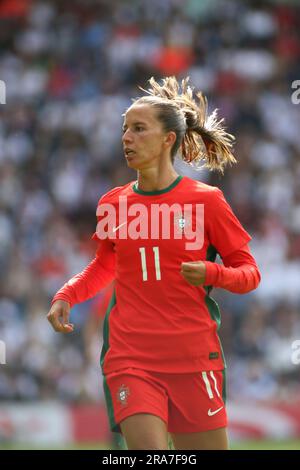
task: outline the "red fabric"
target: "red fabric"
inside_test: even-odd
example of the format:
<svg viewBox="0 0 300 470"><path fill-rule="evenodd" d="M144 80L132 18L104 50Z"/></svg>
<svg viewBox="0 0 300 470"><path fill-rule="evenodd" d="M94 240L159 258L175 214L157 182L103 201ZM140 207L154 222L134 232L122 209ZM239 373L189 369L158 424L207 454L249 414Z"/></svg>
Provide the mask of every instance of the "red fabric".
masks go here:
<svg viewBox="0 0 300 470"><path fill-rule="evenodd" d="M221 190L217 188L213 188L209 195L209 199L206 204L207 208L205 212L205 224L207 228L210 244L214 246L217 251L223 259L235 251L246 245L251 239L250 235L243 228L227 202Z"/></svg>
<svg viewBox="0 0 300 470"><path fill-rule="evenodd" d="M98 254L89 266L65 285L53 298L67 300L72 305L92 297L115 277L115 302L110 311L105 331L104 344L108 346L104 355L103 370L105 375L123 368L132 367L159 372L174 373L184 373L207 370L222 370L224 366L218 332L218 325L212 303L207 301L207 292L203 285L193 286L186 281L180 273L182 261L206 261L211 244L224 260L225 267L208 267L207 279L232 290L232 283L245 292L251 288L246 274L235 274L240 269L235 262L245 263L245 253L237 259L237 255L251 238L239 222L219 189L183 176L166 191L152 194L135 192L133 182L109 192L99 202L97 234L101 225L109 227L109 238L99 242ZM151 236L152 222L152 210L155 205L169 208L175 204L179 207L181 216L170 214L171 237L162 237L163 227L158 225L157 237ZM193 240L186 238L188 225L195 230L199 205L205 209L197 235L202 227L203 243L198 248L188 249L187 245ZM142 203L146 211L140 229L147 227L148 236L144 238L135 238L128 235L133 226L137 227L135 206ZM127 220L123 222L121 201L126 200ZM106 215L108 206L115 210L112 218ZM183 234L179 239L174 236L175 228ZM209 279L211 270L216 270L213 279ZM190 206L192 211L185 213L185 206ZM182 214L184 214L184 229L182 229ZM248 254L247 263L253 258Z"/></svg>
<svg viewBox="0 0 300 470"><path fill-rule="evenodd" d="M57 292L52 301L52 305L57 300L63 300L70 303L71 308L74 304L83 302L88 299L94 297L99 291L107 286L115 278L115 257L112 245L108 240L103 240L99 245L96 256L92 262L80 273L75 276L71 279Z"/></svg>
<svg viewBox="0 0 300 470"><path fill-rule="evenodd" d="M223 371L213 371L179 374L165 374L131 368L107 375L106 382L111 397L110 410L114 417L110 416L111 431L119 431L118 424L133 414L143 413L153 414L161 418L166 423L169 433L187 433L207 431L227 426L227 414L222 395L223 385Z"/></svg>
<svg viewBox="0 0 300 470"><path fill-rule="evenodd" d="M206 291L203 286L191 286L180 273L182 261L206 260L209 246L213 245L223 258L248 243L251 238L238 221L219 189L191 179L184 176L179 183L166 192L155 194L135 193L133 182L116 189L106 195L101 201L99 207L109 204L115 208L115 219L111 225L121 228L116 231L114 241L116 256L116 279L115 283L116 303L111 309L106 329L108 349L104 357L103 368L105 374L122 368L133 367L160 372L185 373L203 370L219 370L224 368L216 321L206 302ZM161 226L156 240L149 235L152 220L151 213L153 206L162 204L168 207L178 203L182 210L186 204L192 206L194 212L189 216L185 216L187 224L196 229L196 204L202 205L204 209L203 245L197 249L186 249L187 241L184 236L180 239L163 239ZM127 236L134 218L129 216L125 225L121 216L120 201L121 197L126 199L128 211L137 204L141 204L148 209L142 224L143 228L148 227L148 239L134 239ZM160 275L158 277L154 248L159 259ZM104 214L99 220L104 226L110 222ZM179 226L174 216L170 223L172 227ZM209 358L209 353L218 353L213 360Z"/></svg>
<svg viewBox="0 0 300 470"><path fill-rule="evenodd" d="M106 287L102 290L101 289L101 294L96 297L91 309L91 312L92 316L98 319L104 319L111 299L113 295L114 287L114 282L112 282Z"/></svg>
<svg viewBox="0 0 300 470"><path fill-rule="evenodd" d="M242 248L232 253L223 259L223 265L206 261L204 262L206 266L205 285L209 285L216 287L223 288L231 292L243 294L251 291L257 288L261 279L259 271L255 261L251 254L248 246L247 245Z"/></svg>

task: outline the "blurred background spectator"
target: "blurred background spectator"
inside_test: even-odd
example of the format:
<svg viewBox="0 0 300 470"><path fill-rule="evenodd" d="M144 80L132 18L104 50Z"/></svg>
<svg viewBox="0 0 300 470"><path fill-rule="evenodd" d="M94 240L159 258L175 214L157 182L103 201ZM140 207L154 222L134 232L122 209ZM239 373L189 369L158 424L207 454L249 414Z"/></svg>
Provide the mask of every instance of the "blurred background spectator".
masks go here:
<svg viewBox="0 0 300 470"><path fill-rule="evenodd" d="M101 326L110 290L73 309L72 320L76 325L75 334L62 336L53 332L45 318L52 296L64 282L87 265L96 251L91 237L96 223L95 212L99 197L111 188L135 179L135 174L126 168L121 147L122 113L138 93L137 85L146 86L148 77L175 74L179 78L189 75L193 85L208 96L210 111L217 107L230 132L236 135L235 153L239 163L222 177L178 163L179 172L221 188L241 221L254 238L251 245L262 273L262 283L257 291L247 296L238 296L219 291L212 296L220 303L223 321L221 334L228 363L229 397L263 399L278 398L287 399L300 391L300 368L291 362L292 342L300 337L300 106L292 103L292 82L300 77L300 10L298 2L218 0L132 0L128 1L94 0L85 1L1 0L0 5L0 79L6 83L6 104L0 106L0 338L7 346L7 365L0 367L0 401L23 402L54 399L74 403L103 401L99 359L102 342Z"/></svg>

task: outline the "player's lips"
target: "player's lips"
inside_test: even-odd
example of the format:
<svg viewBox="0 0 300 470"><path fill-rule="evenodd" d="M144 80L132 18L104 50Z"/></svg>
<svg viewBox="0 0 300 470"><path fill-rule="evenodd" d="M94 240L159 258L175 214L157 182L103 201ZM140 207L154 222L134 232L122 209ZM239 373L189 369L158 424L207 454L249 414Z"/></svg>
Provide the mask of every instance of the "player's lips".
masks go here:
<svg viewBox="0 0 300 470"><path fill-rule="evenodd" d="M125 157L129 160L134 156L135 153L136 152L131 149L127 147L124 148Z"/></svg>

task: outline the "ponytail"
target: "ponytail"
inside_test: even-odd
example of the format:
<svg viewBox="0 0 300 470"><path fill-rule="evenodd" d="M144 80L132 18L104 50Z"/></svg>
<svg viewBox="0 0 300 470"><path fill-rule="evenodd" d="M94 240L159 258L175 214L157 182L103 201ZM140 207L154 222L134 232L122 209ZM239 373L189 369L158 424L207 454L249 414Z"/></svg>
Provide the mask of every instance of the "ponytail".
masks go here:
<svg viewBox="0 0 300 470"><path fill-rule="evenodd" d="M232 144L235 139L233 135L227 133L223 125L224 119L218 119L216 109L212 114L208 115L207 108L207 99L201 92L197 92L194 97L193 89L188 84L189 78L183 79L180 86L175 77L167 77L163 79L161 86L153 77L148 81L151 87L147 90L141 89L149 95L136 100L136 103L148 103L158 108L158 117L164 126L165 131L175 131L177 138L172 150L172 157L178 150L183 161L198 166L203 163L203 166L211 170L216 170L223 173L226 166L237 162L232 153Z"/></svg>

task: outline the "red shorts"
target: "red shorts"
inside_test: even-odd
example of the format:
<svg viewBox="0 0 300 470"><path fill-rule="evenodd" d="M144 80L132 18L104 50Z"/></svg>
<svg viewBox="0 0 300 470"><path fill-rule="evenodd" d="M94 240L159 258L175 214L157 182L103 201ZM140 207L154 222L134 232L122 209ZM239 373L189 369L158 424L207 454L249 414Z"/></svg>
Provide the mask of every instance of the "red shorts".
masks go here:
<svg viewBox="0 0 300 470"><path fill-rule="evenodd" d="M152 414L161 418L167 425L168 433L187 433L207 431L227 426L227 418L225 404L223 397L225 393L225 370L209 371L179 374L168 374L142 370L134 368L128 368L104 376L104 387L111 430L117 432L121 432L119 424L126 418L135 414L142 413Z"/></svg>

